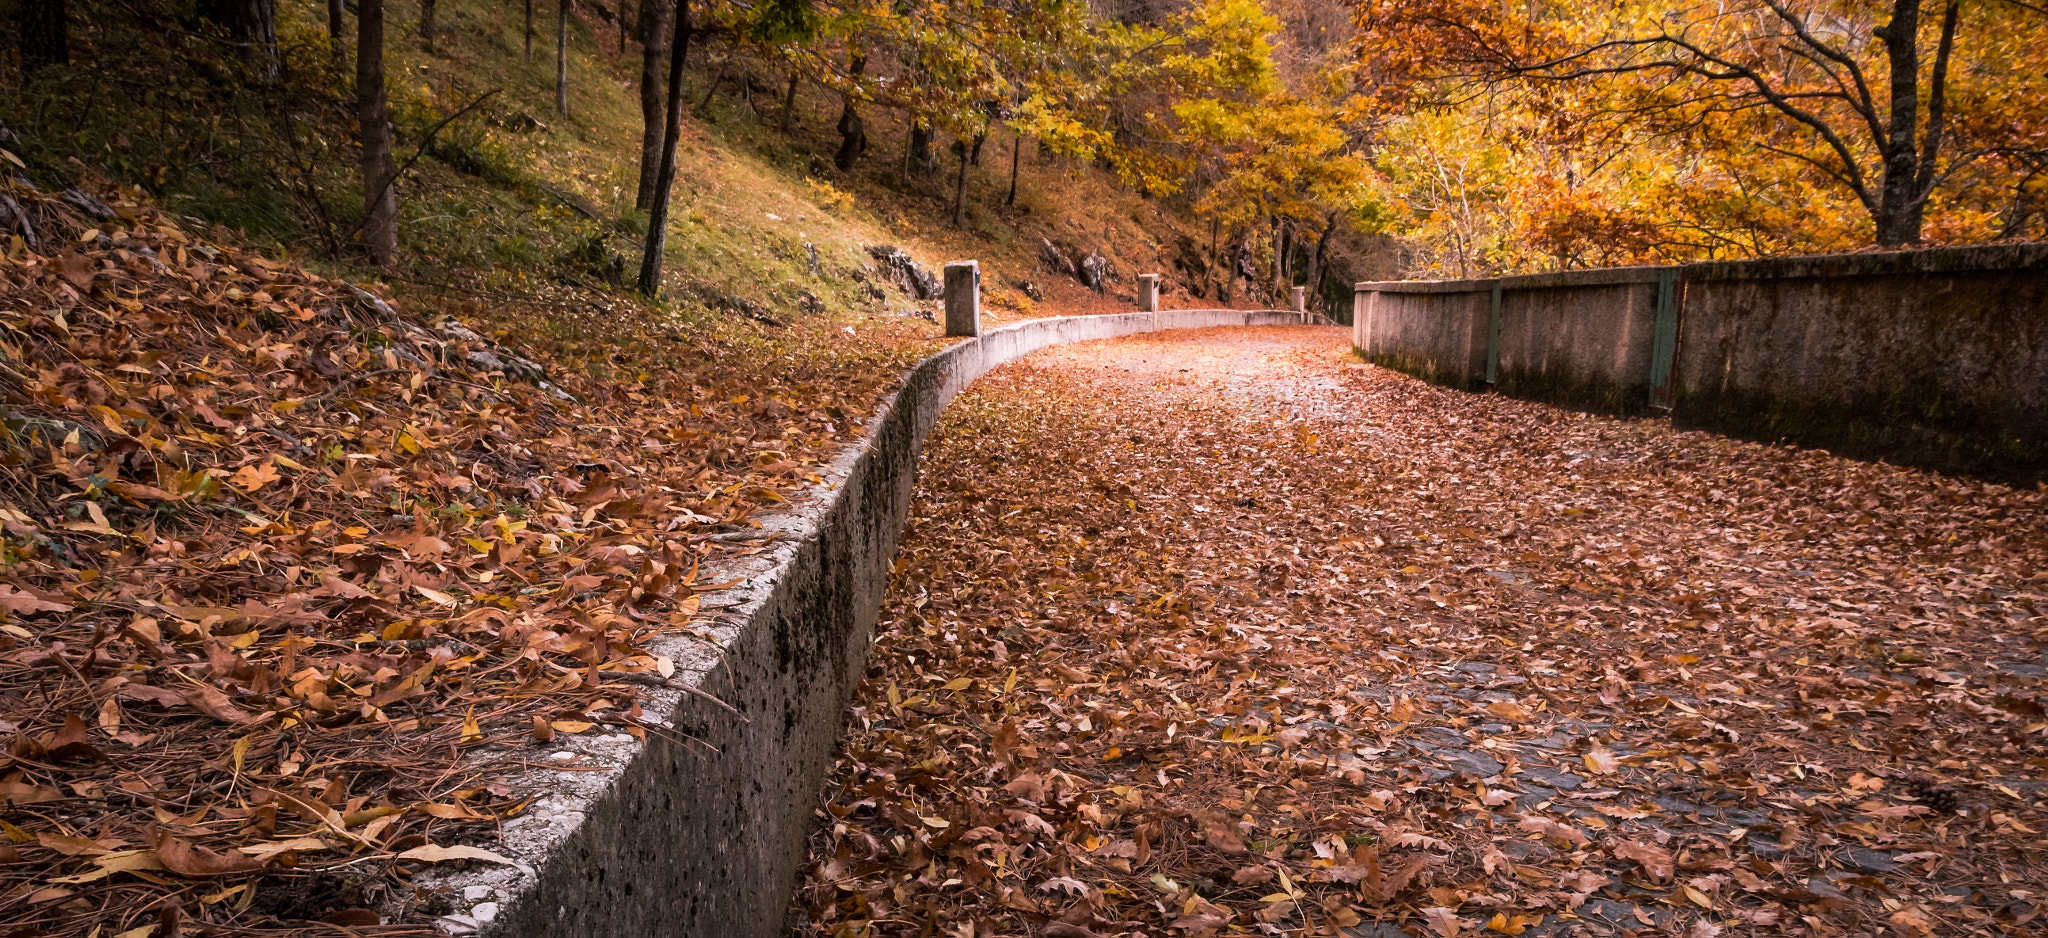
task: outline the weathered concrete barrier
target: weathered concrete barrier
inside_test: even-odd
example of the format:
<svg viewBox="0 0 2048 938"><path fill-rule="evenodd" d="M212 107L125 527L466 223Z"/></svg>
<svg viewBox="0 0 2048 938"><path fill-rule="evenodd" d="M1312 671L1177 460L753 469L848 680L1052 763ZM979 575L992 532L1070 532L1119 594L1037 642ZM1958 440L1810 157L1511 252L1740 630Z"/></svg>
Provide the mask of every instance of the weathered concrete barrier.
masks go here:
<svg viewBox="0 0 2048 938"><path fill-rule="evenodd" d="M2028 484L2048 478L2048 245L2033 244L1595 270L1481 280L1358 284L1354 314L1354 345L1370 360L1435 382L1621 414L1668 410L1679 424L1764 440L1783 439L1840 452Z"/></svg>
<svg viewBox="0 0 2048 938"><path fill-rule="evenodd" d="M1359 284L1355 298L1353 344L1369 361L1437 383L1460 388L1482 387L1485 379L1488 292L1493 281L1402 281Z"/></svg>
<svg viewBox="0 0 2048 938"><path fill-rule="evenodd" d="M2028 484L2048 478L2048 245L2030 245L1689 265L1684 270L1683 326L1674 368L1677 382L1674 418L1683 423L1763 439L1784 438L1849 454L1974 473Z"/></svg>
<svg viewBox="0 0 2048 938"><path fill-rule="evenodd" d="M946 335L950 337L972 337L981 335L979 292L980 284L978 261L949 261L944 268L944 302Z"/></svg>
<svg viewBox="0 0 2048 938"><path fill-rule="evenodd" d="M504 823L498 851L515 862L419 881L451 908L443 922L453 930L532 937L780 936L821 783L858 681L910 499L920 446L953 396L987 371L1044 347L1166 329L1300 323L1296 313L1180 310L1027 321L957 344L919 364L880 409L861 445L829 467L826 492L763 526L779 537L770 550L713 575L740 583L703 599L715 617L701 637L668 636L651 648L677 665L671 686L653 688L641 705L650 730L644 746L627 736L564 736L527 759L538 767L495 780L540 796L525 815Z"/></svg>

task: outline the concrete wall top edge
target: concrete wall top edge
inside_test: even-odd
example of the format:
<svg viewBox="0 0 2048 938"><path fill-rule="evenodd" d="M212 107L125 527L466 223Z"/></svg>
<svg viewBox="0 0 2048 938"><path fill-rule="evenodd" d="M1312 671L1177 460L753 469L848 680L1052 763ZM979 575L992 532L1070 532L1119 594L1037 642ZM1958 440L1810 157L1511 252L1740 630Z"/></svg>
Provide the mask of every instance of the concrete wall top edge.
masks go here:
<svg viewBox="0 0 2048 938"><path fill-rule="evenodd" d="M1996 271L2030 271L2048 274L2048 244L2040 242L1847 254L1813 255L1683 264L1684 278L1690 282L1765 279L1858 277L1934 273Z"/></svg>
<svg viewBox="0 0 2048 938"><path fill-rule="evenodd" d="M1670 266L1640 266L1634 267L1602 268L1522 275L1501 278L1500 283L1505 290L1516 290L1652 283L1658 281L1661 275L1674 268Z"/></svg>
<svg viewBox="0 0 2048 938"><path fill-rule="evenodd" d="M1477 292L1490 290L1495 281L1491 279L1481 280L1412 281L1365 282L1355 285L1356 292L1400 293L1415 294L1437 294Z"/></svg>
<svg viewBox="0 0 2048 938"><path fill-rule="evenodd" d="M1504 290L1563 288L1655 282L1666 271L1673 268L1666 266L1602 268L1521 275L1498 278L1458 280L1364 282L1356 285L1356 292L1411 293L1456 293L1490 291L1497 282Z"/></svg>
<svg viewBox="0 0 2048 938"><path fill-rule="evenodd" d="M1743 260L1699 262L1678 265L1687 281L1852 277L1933 273L2003 271L2038 271L2048 275L2048 243L2037 242L1846 254L1807 255ZM1356 292L1432 294L1490 291L1496 283L1506 290L1538 289L1653 282L1670 266L1645 266L1566 271L1481 279L1360 282L1355 285Z"/></svg>

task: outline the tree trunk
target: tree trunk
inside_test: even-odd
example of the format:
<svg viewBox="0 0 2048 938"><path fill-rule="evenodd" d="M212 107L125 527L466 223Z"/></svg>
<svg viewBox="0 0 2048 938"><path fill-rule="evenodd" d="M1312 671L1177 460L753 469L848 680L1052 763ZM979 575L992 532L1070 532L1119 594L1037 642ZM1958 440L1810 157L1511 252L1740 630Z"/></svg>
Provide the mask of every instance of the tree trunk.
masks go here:
<svg viewBox="0 0 2048 938"><path fill-rule="evenodd" d="M1008 194L1005 201L1006 206L1014 206L1017 189L1019 158L1021 147L1022 134L1013 135L1012 163L1010 169L1010 178Z"/></svg>
<svg viewBox="0 0 2048 938"><path fill-rule="evenodd" d="M689 0L677 0L676 4L666 98L668 103L659 172L649 218L643 257L637 286L640 293L651 300L659 296L666 242L668 210L676 169L676 155L682 119L682 83L688 46L692 34Z"/></svg>
<svg viewBox="0 0 2048 938"><path fill-rule="evenodd" d="M1327 252L1341 213L1332 213L1326 220L1318 237L1314 251L1308 254L1306 284L1310 307L1314 308L1316 298L1320 296L1321 282L1327 263Z"/></svg>
<svg viewBox="0 0 2048 938"><path fill-rule="evenodd" d="M967 186L969 165L971 156L970 149L964 141L956 141L954 148L959 158L959 169L956 182L956 189L953 210L953 223L956 228L964 228L966 219L965 193Z"/></svg>
<svg viewBox="0 0 2048 938"><path fill-rule="evenodd" d="M662 0L643 0L640 15L640 29L643 48L639 95L643 124L640 169L635 205L638 210L646 211L652 208L659 177L665 120L662 65L668 51L667 3Z"/></svg>
<svg viewBox="0 0 2048 938"><path fill-rule="evenodd" d="M430 53L434 51L435 33L436 0L420 0L419 36L425 49Z"/></svg>
<svg viewBox="0 0 2048 938"><path fill-rule="evenodd" d="M533 25L533 0L524 0L524 59L530 64L533 60L533 43L535 32Z"/></svg>
<svg viewBox="0 0 2048 938"><path fill-rule="evenodd" d="M1277 216L1273 218L1272 229L1273 261L1273 283L1276 291L1284 290L1285 285L1284 281L1285 273L1284 259L1285 251L1285 223Z"/></svg>
<svg viewBox="0 0 2048 938"><path fill-rule="evenodd" d="M780 132L786 135L791 132L793 126L797 95L802 74L793 68L789 72L788 84L782 111L780 123Z"/></svg>
<svg viewBox="0 0 2048 938"><path fill-rule="evenodd" d="M18 46L24 71L33 72L43 67L68 63L68 0L24 0L18 15Z"/></svg>
<svg viewBox="0 0 2048 938"><path fill-rule="evenodd" d="M1208 257L1208 266L1205 270L1204 280L1205 286L1213 286L1213 269L1220 261L1218 241L1219 224L1217 220L1212 217L1211 234L1211 250Z"/></svg>
<svg viewBox="0 0 2048 938"><path fill-rule="evenodd" d="M615 56L623 56L626 51L626 44L628 31L626 18L627 4L628 0L618 0L617 12L618 44Z"/></svg>
<svg viewBox="0 0 2048 938"><path fill-rule="evenodd" d="M558 0L558 11L556 37L557 43L555 97L557 115L563 117L568 116L568 51L567 47L568 33L569 0Z"/></svg>
<svg viewBox="0 0 2048 938"><path fill-rule="evenodd" d="M1274 284L1274 295L1286 298L1286 292L1294 283L1294 226L1284 219L1280 219L1280 230L1274 241L1274 249L1281 254L1276 259L1280 268L1280 283Z"/></svg>
<svg viewBox="0 0 2048 938"><path fill-rule="evenodd" d="M932 147L934 134L930 124L921 116L914 120L910 134L908 146L908 158L912 174L929 177L937 168L936 156Z"/></svg>
<svg viewBox="0 0 2048 938"><path fill-rule="evenodd" d="M397 245L396 181L384 75L384 0L358 0L358 20L356 82L357 114L361 136L361 172L365 204L361 242L379 268L389 269L395 265Z"/></svg>
<svg viewBox="0 0 2048 938"><path fill-rule="evenodd" d="M867 146L865 135L864 121L858 115L855 95L850 91L844 98L842 114L837 124L837 130L842 136L842 142L835 156L835 166L842 172L850 172L858 158L863 154ZM862 53L857 52L850 54L849 73L853 83L857 84L864 70L867 57Z"/></svg>
<svg viewBox="0 0 2048 938"><path fill-rule="evenodd" d="M1881 189L1875 218L1877 242L1882 246L1894 247L1920 240L1924 201L1915 190L1918 172L1915 138L1919 115L1918 70L1920 0L1895 0L1891 21L1875 31L1886 47L1889 74L1889 124L1879 146L1884 159Z"/></svg>
<svg viewBox="0 0 2048 938"><path fill-rule="evenodd" d="M1237 234L1237 252L1231 256L1231 285L1236 285L1241 273L1245 282L1245 300L1254 301L1260 293L1260 281L1256 281L1260 273L1252 266L1255 255L1251 250L1251 240L1254 231L1246 224L1244 229Z"/></svg>
<svg viewBox="0 0 2048 938"><path fill-rule="evenodd" d="M1249 243L1251 228L1247 227L1234 237L1233 254L1228 256L1225 266L1222 293L1223 307L1234 308L1234 294L1240 268Z"/></svg>
<svg viewBox="0 0 2048 938"><path fill-rule="evenodd" d="M264 78L276 78L278 67L275 0L209 0L201 8L204 15L225 27L231 40L239 49L244 60ZM38 6L37 0L27 0L29 7Z"/></svg>
<svg viewBox="0 0 2048 938"><path fill-rule="evenodd" d="M345 16L345 0L327 0L326 4L328 19L328 30L330 38L339 49L344 41Z"/></svg>
<svg viewBox="0 0 2048 938"><path fill-rule="evenodd" d="M1943 15L1923 118L1918 93L1920 0L1896 0L1891 21L1874 32L1886 47L1889 76L1889 121L1884 138L1877 141L1884 160L1881 188L1873 214L1878 244L1891 248L1921 241L1926 202L1940 178L1937 169L1946 131L1946 81L1960 13L1959 0L1949 0ZM1919 127L1921 139L1915 144L1915 127Z"/></svg>
<svg viewBox="0 0 2048 938"><path fill-rule="evenodd" d="M983 131L976 135L973 142L969 159L970 165L979 167L979 161L983 146L987 137L987 132Z"/></svg>
<svg viewBox="0 0 2048 938"><path fill-rule="evenodd" d="M731 64L730 60L725 60L720 63L719 69L714 75L707 88L706 93L695 109L701 117L707 114L710 103L715 99L715 95L718 89L725 81Z"/></svg>

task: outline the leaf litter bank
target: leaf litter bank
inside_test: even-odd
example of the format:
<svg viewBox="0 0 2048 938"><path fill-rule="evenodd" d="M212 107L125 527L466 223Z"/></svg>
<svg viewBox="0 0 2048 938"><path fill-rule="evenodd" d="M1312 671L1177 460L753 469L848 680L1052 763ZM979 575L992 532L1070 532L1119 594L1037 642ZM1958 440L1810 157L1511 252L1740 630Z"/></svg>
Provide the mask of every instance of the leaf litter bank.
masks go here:
<svg viewBox="0 0 2048 938"><path fill-rule="evenodd" d="M1338 330L1229 330L1053 349L989 375L961 398L931 440L888 607L792 915L819 935L1644 935L2038 935L2044 904L2044 643L2048 643L2048 493L2010 489L1496 397L1457 393L1353 362Z"/></svg>
<svg viewBox="0 0 2048 938"><path fill-rule="evenodd" d="M308 928L429 934L436 909L416 907L407 877L424 864L489 862L497 822L519 814L536 794L493 782L493 766L540 764L557 734L644 734L635 698L673 666L642 648L651 635L687 631L721 561L761 547L755 516L778 507L856 436L878 397L939 340L925 322L863 323L857 339L827 321L768 331L747 322L682 322L573 288L492 310L460 309L474 326L517 337L519 353L458 323L263 257L137 198L63 201L10 181L2 194L19 225L0 240L0 681L0 919L7 936L300 932Z"/></svg>

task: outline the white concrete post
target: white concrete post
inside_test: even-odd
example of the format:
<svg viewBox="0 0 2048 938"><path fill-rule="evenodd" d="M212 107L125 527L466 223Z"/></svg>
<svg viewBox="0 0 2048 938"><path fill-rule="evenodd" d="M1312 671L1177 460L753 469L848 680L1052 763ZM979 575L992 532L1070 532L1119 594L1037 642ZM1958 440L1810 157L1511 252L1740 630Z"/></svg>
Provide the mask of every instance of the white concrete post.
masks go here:
<svg viewBox="0 0 2048 938"><path fill-rule="evenodd" d="M1304 314L1304 319L1306 318L1305 297L1305 287L1301 286L1296 286L1292 288L1292 310L1297 313Z"/></svg>
<svg viewBox="0 0 2048 938"><path fill-rule="evenodd" d="M946 336L980 336L979 299L979 274L977 261L949 261L944 268L944 297Z"/></svg>
<svg viewBox="0 0 2048 938"><path fill-rule="evenodd" d="M1374 295L1354 287L1353 327L1353 348L1363 357L1370 357L1371 308Z"/></svg>
<svg viewBox="0 0 2048 938"><path fill-rule="evenodd" d="M1159 274L1143 274L1139 276L1138 307L1141 312L1148 312L1155 313L1159 311Z"/></svg>

